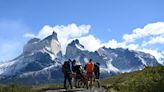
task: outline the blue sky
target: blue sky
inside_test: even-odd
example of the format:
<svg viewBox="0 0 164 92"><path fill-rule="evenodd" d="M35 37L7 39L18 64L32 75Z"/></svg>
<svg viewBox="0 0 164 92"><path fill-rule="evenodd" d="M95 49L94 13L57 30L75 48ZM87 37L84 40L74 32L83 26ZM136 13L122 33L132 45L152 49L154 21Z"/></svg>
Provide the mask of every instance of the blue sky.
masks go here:
<svg viewBox="0 0 164 92"><path fill-rule="evenodd" d="M22 51L25 42L31 38L23 36L28 33L33 34L36 36L39 35L40 30L42 30L46 24L51 27L55 27L57 25L63 25L67 27L71 24L75 24L75 26L86 25L90 25L89 32L82 34L85 35L92 36L97 39L99 44L106 44L111 45L113 41L117 45L123 44L126 42L126 45L136 44L139 45L138 48L156 50L158 49L163 50L163 40L155 44L150 42L151 45L147 45L147 42L145 46L139 46L145 44L144 43L142 38L146 39L145 42L150 41L148 40L153 40L153 37L159 37L164 38L163 31L158 34L154 35L151 31L149 35L140 35L144 36L136 39L134 36L135 41L129 42L127 44L128 37L123 38L125 34L133 35L138 33L132 32L139 27L143 31L145 26L149 24L153 24L150 28L157 24L163 27L164 17L164 11L163 13L164 5L164 0L0 0L0 44L1 42L0 60L7 60L15 57L19 55ZM159 29L157 25L154 27L158 30Z"/></svg>

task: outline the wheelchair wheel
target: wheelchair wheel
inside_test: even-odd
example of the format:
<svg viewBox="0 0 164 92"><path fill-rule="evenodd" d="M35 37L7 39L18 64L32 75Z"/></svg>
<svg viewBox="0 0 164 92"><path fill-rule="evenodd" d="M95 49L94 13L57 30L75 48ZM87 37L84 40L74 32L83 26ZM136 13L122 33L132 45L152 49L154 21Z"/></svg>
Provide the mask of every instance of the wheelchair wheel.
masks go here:
<svg viewBox="0 0 164 92"><path fill-rule="evenodd" d="M82 80L78 80L77 82L77 86L80 88L84 87L84 84Z"/></svg>

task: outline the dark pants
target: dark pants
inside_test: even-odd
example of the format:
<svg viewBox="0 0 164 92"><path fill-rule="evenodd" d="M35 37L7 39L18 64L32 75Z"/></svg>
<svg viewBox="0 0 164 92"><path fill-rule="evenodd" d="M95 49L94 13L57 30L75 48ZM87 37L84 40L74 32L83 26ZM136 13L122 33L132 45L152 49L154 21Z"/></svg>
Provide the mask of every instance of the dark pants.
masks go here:
<svg viewBox="0 0 164 92"><path fill-rule="evenodd" d="M94 72L96 80L97 79L99 79L100 73L98 72Z"/></svg>
<svg viewBox="0 0 164 92"><path fill-rule="evenodd" d="M72 88L71 75L70 73L66 73L64 76L64 88L68 88L66 86L66 82L68 79L69 84L72 90Z"/></svg>
<svg viewBox="0 0 164 92"><path fill-rule="evenodd" d="M97 83L98 88L100 88L100 83L99 79L100 73L99 72L95 72L95 79Z"/></svg>

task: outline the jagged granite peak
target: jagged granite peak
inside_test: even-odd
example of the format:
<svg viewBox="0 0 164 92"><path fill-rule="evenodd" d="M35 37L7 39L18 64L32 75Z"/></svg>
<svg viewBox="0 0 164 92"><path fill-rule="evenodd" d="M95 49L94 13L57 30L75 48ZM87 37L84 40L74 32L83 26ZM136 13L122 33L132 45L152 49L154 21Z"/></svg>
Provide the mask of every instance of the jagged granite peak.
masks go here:
<svg viewBox="0 0 164 92"><path fill-rule="evenodd" d="M31 44L39 42L41 40L38 38L33 38L27 42L27 44Z"/></svg>
<svg viewBox="0 0 164 92"><path fill-rule="evenodd" d="M81 44L80 43L78 39L73 40L70 44L69 42L68 46L77 46L77 45L82 48L84 49L85 47Z"/></svg>
<svg viewBox="0 0 164 92"><path fill-rule="evenodd" d="M144 68L146 66L156 66L157 60L152 56L146 53L142 53L130 50L129 49L117 48L116 49L103 47L94 52L91 52L85 49L83 45L80 43L78 39L73 40L71 43L69 43L66 49L66 54L62 55L61 51L61 47L59 42L57 38L57 34L58 33L54 32L52 34L43 39L34 38L28 41L26 45L24 47L23 52L21 55L14 59L10 62L6 62L2 64L0 64L0 83L10 83L11 81L20 82L24 84L31 84L50 83L61 82L63 77L62 73L61 68L63 61L67 60L68 59L76 59L83 67L89 59L92 59L94 63L99 62L101 65L101 78L107 77L112 75L116 75L123 72L130 72L140 70Z"/></svg>
<svg viewBox="0 0 164 92"><path fill-rule="evenodd" d="M42 46L44 46L44 48L48 51L53 54L55 54L55 56L62 57L61 46L59 42L57 36L57 34L54 30L52 34L41 41Z"/></svg>
<svg viewBox="0 0 164 92"><path fill-rule="evenodd" d="M80 43L78 39L73 40L71 43L70 42L66 48L66 51L65 58L69 59L67 58L74 58L78 55L83 51L85 51L85 49L83 45L81 44ZM71 54L70 55L70 53L71 53Z"/></svg>
<svg viewBox="0 0 164 92"><path fill-rule="evenodd" d="M111 60L111 64L122 72L126 72L139 70L144 68L146 66L157 66L158 64L158 63L154 56L151 55L146 53L132 50L120 48L113 49L111 48L101 47L103 48L99 48L98 52L100 56L104 57L104 59L109 60Z"/></svg>
<svg viewBox="0 0 164 92"><path fill-rule="evenodd" d="M57 35L54 31L52 34L45 38L41 40L37 38L33 38L28 41L25 45L23 49L23 53L21 55L14 59L9 62L8 62L1 64L0 65L0 82L2 83L6 83L15 80L17 80L17 82L26 83L24 84L39 83L37 82L38 80L40 84L44 79L41 78L48 76L43 74L43 73L47 74L50 76L54 76L53 78L49 78L49 80L44 81L45 82L54 82L55 78L59 75L62 76L62 72L58 70L60 70L59 66L61 66L61 61L62 57L61 48L60 44L57 38ZM26 74L25 76L21 77L22 74ZM33 79L35 76L36 80L35 82ZM29 80L32 80L33 81L29 81ZM53 67L53 68L51 67L52 65ZM30 79L28 80L26 79Z"/></svg>
<svg viewBox="0 0 164 92"><path fill-rule="evenodd" d="M35 53L39 51L45 51L51 53L51 57L53 54L53 58L60 57L62 57L61 48L61 46L57 38L57 33L53 31L53 33L47 37L42 40L38 39L39 38L34 38L29 41L28 42L24 47L23 52L25 54Z"/></svg>
<svg viewBox="0 0 164 92"><path fill-rule="evenodd" d="M57 34L54 30L52 33L52 34L45 38L44 40L53 40L54 39L58 41Z"/></svg>
<svg viewBox="0 0 164 92"><path fill-rule="evenodd" d="M77 39L73 40L69 45L72 45L79 44L79 40Z"/></svg>
<svg viewBox="0 0 164 92"><path fill-rule="evenodd" d="M148 53L141 52L137 51L133 51L136 53L135 56L136 57L137 57L141 60L145 67L146 66L151 66L151 67L159 65L159 64L155 57Z"/></svg>

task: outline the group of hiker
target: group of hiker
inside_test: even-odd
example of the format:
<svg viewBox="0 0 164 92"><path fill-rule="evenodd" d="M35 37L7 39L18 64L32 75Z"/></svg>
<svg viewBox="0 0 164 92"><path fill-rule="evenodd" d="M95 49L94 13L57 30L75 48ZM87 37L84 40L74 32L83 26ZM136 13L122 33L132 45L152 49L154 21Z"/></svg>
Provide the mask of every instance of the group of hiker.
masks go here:
<svg viewBox="0 0 164 92"><path fill-rule="evenodd" d="M100 73L100 63L98 62L97 61L94 65L94 61L93 63L92 59L89 59L89 60L84 67L83 69L82 65L78 64L79 63L75 60L72 61L70 58L67 62L66 60L62 66L62 71L64 75L64 88L68 89L67 88L66 81L68 80L71 90L72 88L72 81L74 81L75 85L75 87L79 87L77 85L77 80L80 79L82 83L83 82L86 86L87 88L90 87L91 89L94 80L95 81L98 83L98 87L100 87L99 79Z"/></svg>

